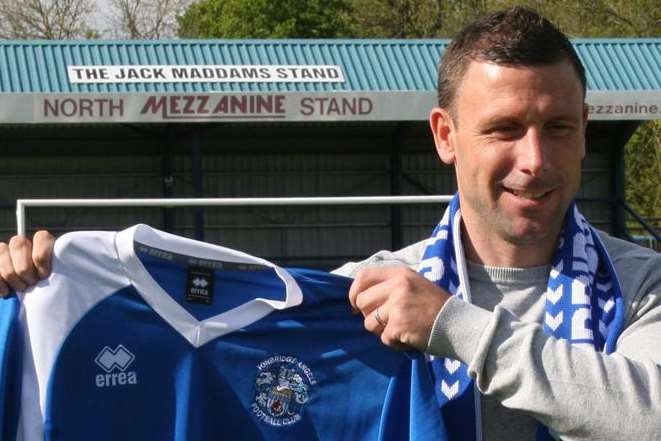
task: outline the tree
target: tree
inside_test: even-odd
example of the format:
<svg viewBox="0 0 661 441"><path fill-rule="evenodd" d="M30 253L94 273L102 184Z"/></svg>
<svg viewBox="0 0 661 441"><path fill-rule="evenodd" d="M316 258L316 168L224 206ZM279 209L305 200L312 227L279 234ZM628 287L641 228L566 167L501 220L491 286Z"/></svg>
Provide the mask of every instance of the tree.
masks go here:
<svg viewBox="0 0 661 441"><path fill-rule="evenodd" d="M636 132L625 148L625 170L627 183L625 200L641 215L648 218L655 218L657 228L661 228L661 120L645 122ZM634 222L631 227L639 227Z"/></svg>
<svg viewBox="0 0 661 441"><path fill-rule="evenodd" d="M557 0L553 1L533 0L525 0L523 1L493 2L504 6L517 4L530 7L543 14L556 24L565 32L575 37L587 37L591 38L606 37L651 37L660 35L661 21L661 9L658 5L658 0Z"/></svg>
<svg viewBox="0 0 661 441"><path fill-rule="evenodd" d="M354 35L364 38L423 38L446 37L453 35L466 23L473 20L486 11L487 6L485 0L352 0L352 6L351 23Z"/></svg>
<svg viewBox="0 0 661 441"><path fill-rule="evenodd" d="M422 1L414 0L353 0L352 5L352 13L353 19L352 26L355 34L365 38L417 38L437 36L443 24L441 12L443 0L426 0Z"/></svg>
<svg viewBox="0 0 661 441"><path fill-rule="evenodd" d="M277 2L269 0L204 0L192 5L179 20L179 36L186 38L333 38L350 36L349 0L282 0Z"/></svg>
<svg viewBox="0 0 661 441"><path fill-rule="evenodd" d="M74 39L108 37L115 38L152 39L176 36L176 17L184 13L193 0L6 0L0 0L0 38L11 39ZM107 23L105 28L101 23Z"/></svg>
<svg viewBox="0 0 661 441"><path fill-rule="evenodd" d="M92 0L0 0L0 38L7 39L64 39L87 38L96 35L88 25L88 20L93 9Z"/></svg>
<svg viewBox="0 0 661 441"><path fill-rule="evenodd" d="M193 0L111 0L110 21L111 27L107 32L116 37L135 39L155 39L175 36L177 27L177 16L183 13Z"/></svg>
<svg viewBox="0 0 661 441"><path fill-rule="evenodd" d="M192 5L179 20L179 36L186 38L333 38L346 37L369 38L425 38L450 35L464 24L486 10L486 2L481 0L284 0L277 2L266 0L203 0Z"/></svg>

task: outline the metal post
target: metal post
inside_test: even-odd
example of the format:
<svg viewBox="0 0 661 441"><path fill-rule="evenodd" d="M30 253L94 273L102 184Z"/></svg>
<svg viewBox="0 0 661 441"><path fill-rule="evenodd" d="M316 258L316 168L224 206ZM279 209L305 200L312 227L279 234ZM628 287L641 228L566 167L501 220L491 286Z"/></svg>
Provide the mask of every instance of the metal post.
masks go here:
<svg viewBox="0 0 661 441"><path fill-rule="evenodd" d="M17 234L23 236L26 234L25 208L25 206L22 200L16 200L16 210L17 230Z"/></svg>
<svg viewBox="0 0 661 441"><path fill-rule="evenodd" d="M202 157L199 139L199 132L195 129L192 133L191 154L191 169L193 188L193 196L200 199L203 195L203 180ZM204 241L204 209L201 207L196 207L193 214L194 220L194 238L197 240Z"/></svg>
<svg viewBox="0 0 661 441"><path fill-rule="evenodd" d="M241 207L250 206L307 206L336 205L340 206L353 205L373 205L447 203L452 199L453 195L438 195L434 196L364 196L342 197L300 197L256 198L182 198L138 199L17 199L17 226L18 232L25 231L25 208L30 207L181 207L224 206Z"/></svg>
<svg viewBox="0 0 661 441"><path fill-rule="evenodd" d="M390 152L390 194L398 196L402 194L401 177L402 172L400 140L402 131L401 127L397 127L393 134ZM400 206L392 205L390 208L391 249L396 250L402 248L403 244L402 217L402 210Z"/></svg>
<svg viewBox="0 0 661 441"><path fill-rule="evenodd" d="M173 157L173 148L175 139L174 134L174 130L170 127L166 128L165 150L162 157L162 190L164 198L172 198L174 194ZM163 209L162 217L163 221L163 229L167 232L173 232L174 223L172 209L167 207Z"/></svg>
<svg viewBox="0 0 661 441"><path fill-rule="evenodd" d="M625 175L624 152L624 145L619 145L614 155L614 166L613 170L614 176L613 184L616 203L614 204L613 215L613 232L615 236L621 238L625 237L626 231L626 226L625 211L622 204L625 202Z"/></svg>

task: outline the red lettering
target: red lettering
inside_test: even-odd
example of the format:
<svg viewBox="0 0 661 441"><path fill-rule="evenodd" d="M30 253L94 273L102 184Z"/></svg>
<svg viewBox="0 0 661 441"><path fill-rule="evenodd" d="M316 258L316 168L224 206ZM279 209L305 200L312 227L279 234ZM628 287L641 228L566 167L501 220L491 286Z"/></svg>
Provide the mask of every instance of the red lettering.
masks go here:
<svg viewBox="0 0 661 441"><path fill-rule="evenodd" d="M169 99L169 104L168 108L169 114L180 114L181 112L179 105L179 102L181 98L180 96L171 96Z"/></svg>
<svg viewBox="0 0 661 441"><path fill-rule="evenodd" d="M359 103L359 114L361 115L365 115L370 114L373 110L373 103L371 99L366 97L363 97L358 99Z"/></svg>
<svg viewBox="0 0 661 441"><path fill-rule="evenodd" d="M164 118L166 115L166 97L161 97L157 98L156 96L150 96L145 103L140 113L144 114L148 113L153 114L161 113Z"/></svg>
<svg viewBox="0 0 661 441"><path fill-rule="evenodd" d="M193 104L195 100L195 96L183 96L182 98L184 101L184 106L183 113L186 114L195 114L195 112L193 108Z"/></svg>
<svg viewBox="0 0 661 441"><path fill-rule="evenodd" d="M197 113L201 114L204 113L209 113L209 108L208 110L207 105L209 98L208 96L199 96L197 97L198 101L198 104Z"/></svg>

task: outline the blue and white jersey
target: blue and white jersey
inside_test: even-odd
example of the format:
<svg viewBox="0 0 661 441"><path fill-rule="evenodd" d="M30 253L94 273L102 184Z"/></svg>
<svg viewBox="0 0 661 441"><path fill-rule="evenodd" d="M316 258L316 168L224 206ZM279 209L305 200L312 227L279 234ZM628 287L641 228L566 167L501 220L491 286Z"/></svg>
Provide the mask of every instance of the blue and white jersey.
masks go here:
<svg viewBox="0 0 661 441"><path fill-rule="evenodd" d="M351 280L319 271L280 268L269 262L237 251L166 234L141 224L121 232L83 232L67 234L56 241L53 274L26 294L19 295L21 309L18 316L21 338L8 331L14 328L0 321L6 342L0 349L7 362L3 367L0 389L7 399L20 393L7 379L21 363L20 415L5 408L2 425L3 440L13 440L12 429L18 440L113 440L165 441L170 440L393 440L443 440L445 436L424 357L414 358L389 350L374 336L364 330L362 317L351 313L346 297ZM16 298L1 303L0 315L17 316ZM21 339L24 344L21 361L16 356ZM18 403L2 400L7 407Z"/></svg>

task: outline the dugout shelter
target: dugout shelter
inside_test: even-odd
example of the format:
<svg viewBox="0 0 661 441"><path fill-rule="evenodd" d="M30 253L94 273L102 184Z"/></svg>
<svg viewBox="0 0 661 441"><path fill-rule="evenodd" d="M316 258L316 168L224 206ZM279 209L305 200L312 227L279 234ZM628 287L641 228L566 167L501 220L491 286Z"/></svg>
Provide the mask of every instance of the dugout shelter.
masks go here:
<svg viewBox="0 0 661 441"><path fill-rule="evenodd" d="M452 194L455 190L453 170L439 164L427 124L428 111L435 103L436 66L447 40L174 40L164 41L0 41L0 144L3 170L0 179L0 234L6 238L15 232L15 200L27 198L109 198L367 196ZM38 208L26 212L28 232L45 227L56 233L81 229L120 229L139 222L172 232L243 250L283 264L329 268L383 249L395 249L428 236L445 208L440 205L381 206L169 208ZM572 41L587 70L590 117L579 205L594 226L626 238L623 147L642 121L661 118L661 39L584 39Z"/></svg>

